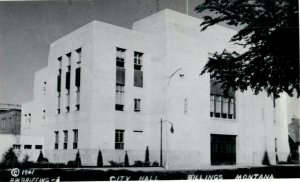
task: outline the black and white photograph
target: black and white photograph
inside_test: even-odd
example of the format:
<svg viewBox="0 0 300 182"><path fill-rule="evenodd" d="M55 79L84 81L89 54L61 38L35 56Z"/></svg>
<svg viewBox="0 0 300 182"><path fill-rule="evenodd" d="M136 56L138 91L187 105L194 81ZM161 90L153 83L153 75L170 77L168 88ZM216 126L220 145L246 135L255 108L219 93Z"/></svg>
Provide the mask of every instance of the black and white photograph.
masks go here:
<svg viewBox="0 0 300 182"><path fill-rule="evenodd" d="M300 178L300 143L299 4L298 0L47 0L27 1L0 1L0 182L49 182L72 181L143 181L166 180L228 180L295 179Z"/></svg>

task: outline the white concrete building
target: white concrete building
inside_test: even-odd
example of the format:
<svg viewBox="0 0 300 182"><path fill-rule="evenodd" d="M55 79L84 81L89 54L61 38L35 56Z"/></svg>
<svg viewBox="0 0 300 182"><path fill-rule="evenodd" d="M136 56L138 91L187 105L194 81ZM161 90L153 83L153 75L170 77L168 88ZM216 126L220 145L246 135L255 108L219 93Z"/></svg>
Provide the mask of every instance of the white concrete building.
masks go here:
<svg viewBox="0 0 300 182"><path fill-rule="evenodd" d="M234 47L227 42L236 31L220 26L211 27L206 31L200 33L201 20L170 10L164 10L134 23L132 30L97 21L93 21L56 41L51 44L48 61L48 66L36 74L34 100L22 106L22 125L31 113L31 129L27 128L28 132L32 131L36 137L32 139L37 144L43 143L44 155L52 162L65 162L75 159L75 154L79 148L83 165L96 165L98 149L102 149L103 161L107 166L108 161L123 162L126 150L131 164L138 160L144 161L146 146L150 149L150 161L160 162L161 138L161 120L168 122L162 122L162 161L164 166L171 168L178 168L233 164L242 166L251 165L261 165L266 151L271 163L275 165L275 138L280 139L280 134L275 136L274 111L272 99L265 94L254 95L251 91L240 93L231 93L229 98L223 97L220 89L211 86L209 75L198 76L208 59L208 53ZM169 132L172 124L174 132Z"/></svg>

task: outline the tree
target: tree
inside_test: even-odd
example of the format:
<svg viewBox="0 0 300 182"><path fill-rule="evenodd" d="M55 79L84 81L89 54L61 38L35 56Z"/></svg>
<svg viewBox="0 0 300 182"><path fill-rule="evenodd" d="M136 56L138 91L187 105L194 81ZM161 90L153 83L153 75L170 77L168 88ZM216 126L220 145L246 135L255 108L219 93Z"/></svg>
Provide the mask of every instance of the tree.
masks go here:
<svg viewBox="0 0 300 182"><path fill-rule="evenodd" d="M31 157L27 154L26 154L23 159L22 163L25 164L27 164L29 161L29 157Z"/></svg>
<svg viewBox="0 0 300 182"><path fill-rule="evenodd" d="M81 167L81 160L79 150L78 151L76 154L76 157L75 162L77 167Z"/></svg>
<svg viewBox="0 0 300 182"><path fill-rule="evenodd" d="M128 155L126 150L124 161L124 167L129 167L129 160Z"/></svg>
<svg viewBox="0 0 300 182"><path fill-rule="evenodd" d="M265 151L262 162L263 165L270 165L270 163L267 151Z"/></svg>
<svg viewBox="0 0 300 182"><path fill-rule="evenodd" d="M295 92L298 98L300 93L299 82L299 31L298 0L206 0L203 4L198 5L194 10L200 13L206 10L215 12L216 16L203 16L202 31L211 26L223 22L230 26L239 26L240 30L232 37L230 41L245 48L245 53L239 53L236 51L230 52L225 49L220 53L216 52L210 55L208 62L200 74L208 73L221 84L226 93L229 89L245 91L250 87L257 94L265 89L268 95L278 98L280 93L285 92L292 97Z"/></svg>
<svg viewBox="0 0 300 182"><path fill-rule="evenodd" d="M7 167L14 167L17 163L18 165L18 158L15 153L12 147L10 148L9 148L7 152L4 155L2 162L3 165Z"/></svg>
<svg viewBox="0 0 300 182"><path fill-rule="evenodd" d="M98 154L97 163L98 168L99 167L103 167L103 160L101 150L99 150Z"/></svg>
<svg viewBox="0 0 300 182"><path fill-rule="evenodd" d="M43 162L44 160L43 154L41 150L40 152L37 160L37 162Z"/></svg>
<svg viewBox="0 0 300 182"><path fill-rule="evenodd" d="M147 145L145 155L145 166L150 166L149 153L149 149Z"/></svg>

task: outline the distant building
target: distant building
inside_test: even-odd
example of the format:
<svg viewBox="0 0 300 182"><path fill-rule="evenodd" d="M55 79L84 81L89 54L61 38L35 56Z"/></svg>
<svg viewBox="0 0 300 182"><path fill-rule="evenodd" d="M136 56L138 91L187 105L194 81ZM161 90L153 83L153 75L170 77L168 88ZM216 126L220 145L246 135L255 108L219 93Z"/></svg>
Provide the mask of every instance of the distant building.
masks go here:
<svg viewBox="0 0 300 182"><path fill-rule="evenodd" d="M0 103L0 145L1 143L0 152L0 162L2 159L2 154L3 154L9 149L7 148L13 147L18 148L18 144L20 136L21 118L21 107L20 105L10 104L6 104Z"/></svg>
<svg viewBox="0 0 300 182"><path fill-rule="evenodd" d="M226 98L219 85L215 85L208 75L198 76L208 59L208 53L234 47L227 42L236 31L220 26L210 27L207 31L201 32L199 27L201 20L170 10L164 10L134 23L132 30L97 21L93 21L56 41L51 44L49 53L48 66L35 74L34 101L22 105L22 136L32 136L31 140L24 140L22 144L32 147L28 151L36 150L32 146L41 145L45 156L52 162L67 162L75 159L76 152L80 150L82 165L96 165L98 150L102 151L104 164L109 165L108 161L123 162L127 150L130 164L145 160L145 150L148 145L151 162L162 160L162 165L171 168L184 168L217 165L226 165L251 166L261 165L263 158L267 154L272 165L276 163L276 154L281 152L276 147L276 139L287 143L286 137L275 132L276 124L273 103L272 99L265 93L254 95L251 91L231 93ZM280 160L286 158L279 156Z"/></svg>

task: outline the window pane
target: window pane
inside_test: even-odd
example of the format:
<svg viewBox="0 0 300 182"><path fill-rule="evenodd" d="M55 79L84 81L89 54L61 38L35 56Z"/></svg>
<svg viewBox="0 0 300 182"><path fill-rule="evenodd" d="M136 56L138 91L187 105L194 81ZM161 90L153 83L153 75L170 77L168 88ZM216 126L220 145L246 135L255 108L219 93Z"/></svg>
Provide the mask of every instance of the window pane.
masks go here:
<svg viewBox="0 0 300 182"><path fill-rule="evenodd" d="M134 86L137 87L143 87L143 72L139 70L134 70Z"/></svg>
<svg viewBox="0 0 300 182"><path fill-rule="evenodd" d="M212 95L210 97L210 112L215 112L215 97L216 96Z"/></svg>
<svg viewBox="0 0 300 182"><path fill-rule="evenodd" d="M80 68L76 68L76 77L75 80L76 78L75 85L76 87L80 87L80 80L81 68L79 67Z"/></svg>
<svg viewBox="0 0 300 182"><path fill-rule="evenodd" d="M221 113L221 98L222 97L218 96L216 98L216 113Z"/></svg>
<svg viewBox="0 0 300 182"><path fill-rule="evenodd" d="M223 96L222 109L222 113L227 114L228 112L228 98L224 98Z"/></svg>

